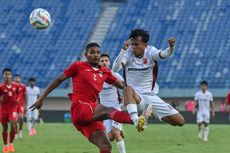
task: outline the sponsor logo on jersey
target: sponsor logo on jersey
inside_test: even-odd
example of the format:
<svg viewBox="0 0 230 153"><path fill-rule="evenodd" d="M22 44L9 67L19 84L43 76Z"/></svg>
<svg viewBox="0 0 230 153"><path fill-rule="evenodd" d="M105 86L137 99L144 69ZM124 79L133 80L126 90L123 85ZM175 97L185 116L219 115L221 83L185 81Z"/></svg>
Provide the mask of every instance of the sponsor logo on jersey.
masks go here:
<svg viewBox="0 0 230 153"><path fill-rule="evenodd" d="M101 77L103 76L103 72L101 70L99 73L100 78Z"/></svg>
<svg viewBox="0 0 230 153"><path fill-rule="evenodd" d="M128 68L128 71L146 71L150 68Z"/></svg>
<svg viewBox="0 0 230 153"><path fill-rule="evenodd" d="M143 60L143 64L147 65L146 64L148 63L147 58L144 58Z"/></svg>

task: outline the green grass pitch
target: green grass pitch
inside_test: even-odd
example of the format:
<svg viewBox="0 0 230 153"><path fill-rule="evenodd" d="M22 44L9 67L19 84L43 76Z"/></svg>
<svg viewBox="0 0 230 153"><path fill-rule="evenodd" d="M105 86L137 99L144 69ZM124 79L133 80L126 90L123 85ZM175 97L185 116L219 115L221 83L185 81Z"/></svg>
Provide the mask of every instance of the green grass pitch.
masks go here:
<svg viewBox="0 0 230 153"><path fill-rule="evenodd" d="M134 127L130 125L125 125L125 141L126 145L127 153L230 153L230 125L210 125L210 133L208 142L199 142L197 138L197 126L194 124L188 124L183 127L173 127L169 125L163 124L150 124L146 130L142 134L138 133ZM93 145L78 132L74 128L71 124L49 124L45 123L44 125L37 125L38 129L38 135L33 137L29 137L26 128L26 124L24 127L24 138L21 140L17 139L14 144L15 148L15 153L99 153L98 149ZM118 153L115 143L113 141L113 153ZM2 146L2 140L1 143Z"/></svg>

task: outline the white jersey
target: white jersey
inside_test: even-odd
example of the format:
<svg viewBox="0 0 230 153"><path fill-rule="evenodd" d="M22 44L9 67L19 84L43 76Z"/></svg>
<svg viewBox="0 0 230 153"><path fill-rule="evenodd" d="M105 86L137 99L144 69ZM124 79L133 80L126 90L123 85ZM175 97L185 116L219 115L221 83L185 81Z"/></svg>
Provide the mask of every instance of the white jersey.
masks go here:
<svg viewBox="0 0 230 153"><path fill-rule="evenodd" d="M213 96L211 92L207 91L204 93L201 91L197 91L199 92L196 92L194 100L198 102L198 113L205 114L209 114L210 112L210 102L213 101Z"/></svg>
<svg viewBox="0 0 230 153"><path fill-rule="evenodd" d="M40 89L39 88L35 86L32 88L29 86L27 88L26 86L27 98L27 108L28 108L35 102L36 102L37 99L40 94Z"/></svg>
<svg viewBox="0 0 230 153"><path fill-rule="evenodd" d="M104 82L103 87L102 91L99 94L100 102L101 104L107 107L120 108L118 92L119 91L115 86L105 83ZM123 80L123 79L119 73L113 72L111 73L117 78L119 79L117 80ZM120 95L123 95L121 94L123 93L119 92Z"/></svg>
<svg viewBox="0 0 230 153"><path fill-rule="evenodd" d="M148 45L145 49L144 54L145 55L141 58L135 57L132 48L129 48L125 54L122 60L123 69L124 73L124 78L127 84L128 85L132 87L139 93L150 93L157 94L159 90L159 86L156 82L156 80L158 69L157 61L161 58L160 55L161 50L159 50L153 46Z"/></svg>

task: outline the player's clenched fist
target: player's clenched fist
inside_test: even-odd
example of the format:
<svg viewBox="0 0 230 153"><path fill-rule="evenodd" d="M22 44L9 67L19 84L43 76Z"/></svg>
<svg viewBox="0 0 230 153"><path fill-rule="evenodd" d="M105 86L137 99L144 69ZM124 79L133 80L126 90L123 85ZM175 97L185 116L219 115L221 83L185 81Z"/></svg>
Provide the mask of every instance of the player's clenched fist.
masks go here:
<svg viewBox="0 0 230 153"><path fill-rule="evenodd" d="M124 42L123 50L127 50L131 44L131 39L127 40Z"/></svg>
<svg viewBox="0 0 230 153"><path fill-rule="evenodd" d="M174 47L175 43L176 43L176 39L172 37L168 39L169 48L170 47Z"/></svg>

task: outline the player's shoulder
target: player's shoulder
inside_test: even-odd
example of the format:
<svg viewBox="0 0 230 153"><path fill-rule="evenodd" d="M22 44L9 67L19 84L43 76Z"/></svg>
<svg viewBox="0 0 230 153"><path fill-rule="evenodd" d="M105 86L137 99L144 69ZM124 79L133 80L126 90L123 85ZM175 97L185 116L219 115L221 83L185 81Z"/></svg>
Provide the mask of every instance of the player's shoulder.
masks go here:
<svg viewBox="0 0 230 153"><path fill-rule="evenodd" d="M16 82L12 81L12 85L16 87L20 87L20 84Z"/></svg>
<svg viewBox="0 0 230 153"><path fill-rule="evenodd" d="M75 67L83 66L87 65L87 62L85 61L76 61L74 62L73 63L72 61L71 66L77 66Z"/></svg>
<svg viewBox="0 0 230 153"><path fill-rule="evenodd" d="M207 94L210 95L212 95L212 92L208 90L207 89Z"/></svg>
<svg viewBox="0 0 230 153"><path fill-rule="evenodd" d="M4 84L3 82L0 82L0 88L3 88Z"/></svg>
<svg viewBox="0 0 230 153"><path fill-rule="evenodd" d="M149 45L146 47L146 51L151 53L152 52L156 52L158 50L155 46L151 45Z"/></svg>
<svg viewBox="0 0 230 153"><path fill-rule="evenodd" d="M24 88L27 86L23 83L20 83L20 85Z"/></svg>
<svg viewBox="0 0 230 153"><path fill-rule="evenodd" d="M39 90L41 89L37 86L35 86L34 88L35 90Z"/></svg>
<svg viewBox="0 0 230 153"><path fill-rule="evenodd" d="M196 92L195 95L198 95L202 92L200 90Z"/></svg>
<svg viewBox="0 0 230 153"><path fill-rule="evenodd" d="M100 67L100 70L104 73L112 73L112 72L109 68L105 67Z"/></svg>

